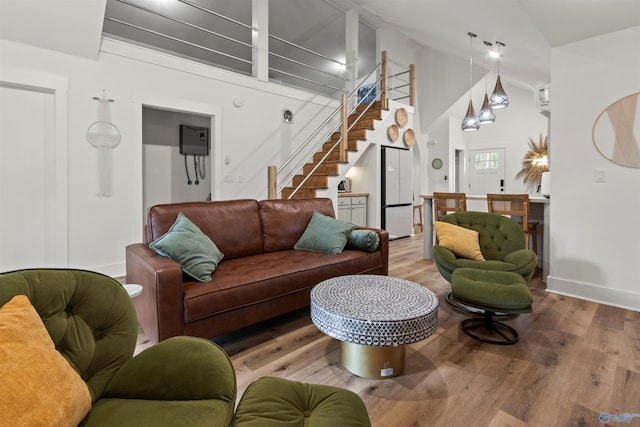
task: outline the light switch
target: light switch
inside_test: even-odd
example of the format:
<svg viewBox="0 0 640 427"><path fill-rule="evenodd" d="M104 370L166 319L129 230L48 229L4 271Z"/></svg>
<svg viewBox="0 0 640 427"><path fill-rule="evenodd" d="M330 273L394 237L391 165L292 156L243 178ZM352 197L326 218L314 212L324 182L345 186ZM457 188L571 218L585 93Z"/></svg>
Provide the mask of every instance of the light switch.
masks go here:
<svg viewBox="0 0 640 427"><path fill-rule="evenodd" d="M601 168L597 168L596 170L595 168L595 181L598 182L606 182L606 170Z"/></svg>

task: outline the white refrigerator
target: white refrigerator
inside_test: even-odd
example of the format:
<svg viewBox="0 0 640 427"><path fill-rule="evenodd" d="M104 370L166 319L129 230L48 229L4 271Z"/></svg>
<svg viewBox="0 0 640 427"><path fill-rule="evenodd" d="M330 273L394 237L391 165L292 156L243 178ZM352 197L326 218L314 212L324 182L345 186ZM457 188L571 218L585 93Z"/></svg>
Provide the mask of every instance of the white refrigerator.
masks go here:
<svg viewBox="0 0 640 427"><path fill-rule="evenodd" d="M408 149L388 146L381 146L382 177L381 181L382 187L382 228L388 231L390 239L396 239L412 235L413 229L413 174L412 170L413 164L412 152Z"/></svg>

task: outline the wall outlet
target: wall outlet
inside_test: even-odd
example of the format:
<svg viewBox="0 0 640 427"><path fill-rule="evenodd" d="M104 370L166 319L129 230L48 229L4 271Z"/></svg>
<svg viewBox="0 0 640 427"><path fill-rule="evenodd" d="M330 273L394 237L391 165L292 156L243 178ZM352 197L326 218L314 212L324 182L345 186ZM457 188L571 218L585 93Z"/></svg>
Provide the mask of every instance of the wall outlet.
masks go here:
<svg viewBox="0 0 640 427"><path fill-rule="evenodd" d="M223 182L226 183L234 183L235 181L234 176L232 175L225 175L224 178Z"/></svg>

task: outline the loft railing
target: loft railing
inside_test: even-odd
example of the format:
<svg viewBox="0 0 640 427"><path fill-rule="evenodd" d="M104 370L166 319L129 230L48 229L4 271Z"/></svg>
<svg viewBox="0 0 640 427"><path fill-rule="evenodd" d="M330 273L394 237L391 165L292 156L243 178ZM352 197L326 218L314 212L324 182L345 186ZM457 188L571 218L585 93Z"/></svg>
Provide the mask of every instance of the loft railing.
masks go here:
<svg viewBox="0 0 640 427"><path fill-rule="evenodd" d="M250 74L254 64L253 58L254 44L252 35L260 30L256 27L229 17L188 0L177 0L182 4L200 13L224 20L237 30L235 38L180 18L176 13L163 12L159 6L144 6L129 0L109 0L104 20L112 25L104 31L121 37L138 39L145 44L156 43L158 48L174 50L177 54L181 49L167 45L163 47L166 43L178 45L191 50L190 57L196 60L211 63L239 72ZM337 65L345 69L347 64L272 34L268 38L276 43L269 46L269 57L280 61L279 65L270 64L267 69L278 76L285 76L293 86L316 87L332 94L345 92L348 76L327 71ZM302 53L315 59L315 66L309 61L298 60L293 52ZM285 55L276 48L282 45L293 48L292 53ZM152 15L152 19L139 20L140 15ZM203 36L209 37L209 44ZM172 32L168 28L178 28ZM211 54L218 59L213 61ZM196 37L189 36L196 33Z"/></svg>
<svg viewBox="0 0 640 427"><path fill-rule="evenodd" d="M268 166L268 199L278 199L287 184L292 181L294 176L302 174L305 164L310 163L314 156L333 133L339 132L339 137L321 159L293 190L287 198L292 198L336 149L339 153L339 162L347 163L347 153L348 133L358 122L371 107L375 101L379 101L383 109L388 109L390 100L405 102L414 107L415 99L415 68L413 64L405 65L388 59L386 51L382 51L381 59L371 71L349 95L342 94L340 106L333 110L321 125L313 131L310 135L280 167ZM348 126L348 117L358 110L358 106L364 106L352 124ZM321 131L337 119L338 124L326 131ZM316 138L321 134L327 137L323 139ZM295 167L288 167L295 163Z"/></svg>

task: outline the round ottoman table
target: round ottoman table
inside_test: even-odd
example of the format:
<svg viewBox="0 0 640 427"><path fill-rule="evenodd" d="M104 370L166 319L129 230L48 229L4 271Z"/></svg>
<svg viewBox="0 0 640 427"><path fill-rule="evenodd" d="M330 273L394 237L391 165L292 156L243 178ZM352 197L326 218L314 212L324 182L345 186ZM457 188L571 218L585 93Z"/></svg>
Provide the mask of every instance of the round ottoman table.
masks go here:
<svg viewBox="0 0 640 427"><path fill-rule="evenodd" d="M451 281L452 297L463 304L480 309L484 311L484 318L474 318L462 320L461 326L464 333L473 338L487 343L504 345L517 343L519 337L517 331L507 324L493 320L496 312L511 314L517 314L528 313L532 311L533 298L526 281L521 275L511 272L491 271L468 268L458 268L452 274Z"/></svg>
<svg viewBox="0 0 640 427"><path fill-rule="evenodd" d="M342 363L347 370L361 377L376 379L395 377L403 371L405 363L405 345L425 339L434 333L438 324L437 310L438 300L435 294L419 284L397 278L378 275L350 275L332 278L318 284L311 290L311 319L318 329L330 336L341 341Z"/></svg>

